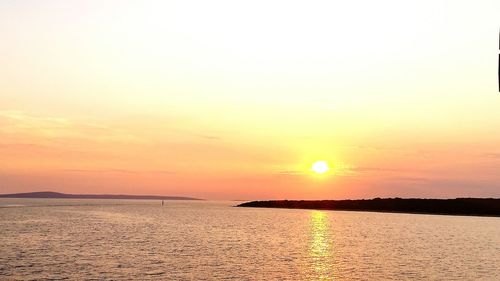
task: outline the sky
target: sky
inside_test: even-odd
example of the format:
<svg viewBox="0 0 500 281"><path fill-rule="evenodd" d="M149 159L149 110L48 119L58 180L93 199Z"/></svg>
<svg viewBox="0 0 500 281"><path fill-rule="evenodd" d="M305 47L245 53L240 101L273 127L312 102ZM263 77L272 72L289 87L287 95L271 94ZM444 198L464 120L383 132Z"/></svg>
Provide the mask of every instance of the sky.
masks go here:
<svg viewBox="0 0 500 281"><path fill-rule="evenodd" d="M334 199L388 197L452 198L459 197L500 197L500 96L497 79L500 2L496 0L458 1L429 0L411 1L275 1L194 0L148 1L16 1L0 0L0 193L30 192L47 190L71 193L146 194L191 196L208 199ZM320 176L311 170L313 162L325 160L331 169Z"/></svg>

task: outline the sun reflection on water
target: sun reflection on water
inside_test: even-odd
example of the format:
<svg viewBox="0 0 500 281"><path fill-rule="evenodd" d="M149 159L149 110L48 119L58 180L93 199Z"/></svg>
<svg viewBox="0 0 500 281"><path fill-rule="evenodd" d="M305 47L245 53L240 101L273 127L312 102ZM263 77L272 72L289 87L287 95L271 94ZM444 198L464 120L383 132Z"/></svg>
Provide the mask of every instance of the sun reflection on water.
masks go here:
<svg viewBox="0 0 500 281"><path fill-rule="evenodd" d="M310 217L309 252L308 250L309 262L307 273L309 280L333 280L333 251L332 242L330 236L330 228L328 214L322 211L312 211Z"/></svg>

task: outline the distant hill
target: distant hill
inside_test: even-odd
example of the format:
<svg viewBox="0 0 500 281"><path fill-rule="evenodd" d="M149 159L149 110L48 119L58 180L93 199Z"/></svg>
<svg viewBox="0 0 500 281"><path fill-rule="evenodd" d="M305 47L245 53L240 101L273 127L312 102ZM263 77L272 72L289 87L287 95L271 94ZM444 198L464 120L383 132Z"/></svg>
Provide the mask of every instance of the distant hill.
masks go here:
<svg viewBox="0 0 500 281"><path fill-rule="evenodd" d="M203 200L189 197L169 196L143 195L122 195L100 194L67 194L55 192L45 191L43 192L15 193L16 194L0 194L0 198L50 198L73 199L125 199L148 200Z"/></svg>
<svg viewBox="0 0 500 281"><path fill-rule="evenodd" d="M285 208L296 209L344 210L342 211L365 211L388 212L416 213L431 214L464 215L491 216L500 216L500 199L484 198L467 198L445 199L425 199L379 198L374 199L352 200L328 200L310 201L300 200L258 201L254 201L241 204L237 207Z"/></svg>

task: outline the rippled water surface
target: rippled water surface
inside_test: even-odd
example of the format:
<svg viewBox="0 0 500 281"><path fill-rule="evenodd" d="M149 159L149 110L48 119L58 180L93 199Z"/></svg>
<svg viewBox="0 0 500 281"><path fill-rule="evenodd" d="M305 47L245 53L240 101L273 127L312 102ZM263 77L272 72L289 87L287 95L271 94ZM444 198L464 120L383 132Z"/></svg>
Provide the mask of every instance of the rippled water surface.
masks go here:
<svg viewBox="0 0 500 281"><path fill-rule="evenodd" d="M46 279L97 280L125 279L148 280L403 280L500 280L500 218L327 211L243 208L230 207L238 202L182 201L167 201L163 207L156 201L0 199L0 280L42 280Z"/></svg>

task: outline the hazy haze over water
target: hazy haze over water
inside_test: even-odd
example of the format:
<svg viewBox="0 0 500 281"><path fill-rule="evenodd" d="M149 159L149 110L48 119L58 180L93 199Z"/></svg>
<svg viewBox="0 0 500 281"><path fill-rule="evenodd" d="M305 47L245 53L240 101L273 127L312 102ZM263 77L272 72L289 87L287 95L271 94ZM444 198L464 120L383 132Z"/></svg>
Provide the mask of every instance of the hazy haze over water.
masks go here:
<svg viewBox="0 0 500 281"><path fill-rule="evenodd" d="M231 208L238 202L214 202L166 201L166 206L160 206L159 201L118 200L0 199L0 237L0 280L95 279L219 280L329 280L333 278L344 280L395 280L410 279L433 280L500 280L500 255L500 218L328 211L242 208Z"/></svg>

